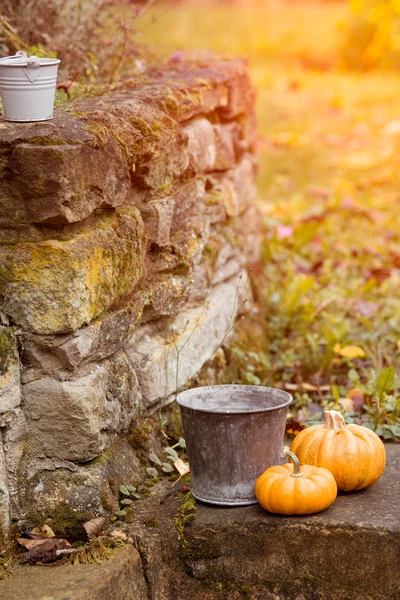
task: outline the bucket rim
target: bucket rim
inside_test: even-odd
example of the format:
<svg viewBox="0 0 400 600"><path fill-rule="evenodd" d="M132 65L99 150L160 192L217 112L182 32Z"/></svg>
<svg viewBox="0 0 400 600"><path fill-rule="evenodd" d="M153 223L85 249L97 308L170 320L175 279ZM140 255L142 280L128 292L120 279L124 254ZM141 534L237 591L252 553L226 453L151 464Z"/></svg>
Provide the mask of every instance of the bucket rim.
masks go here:
<svg viewBox="0 0 400 600"><path fill-rule="evenodd" d="M225 384L221 385L201 386L182 391L177 395L176 400L177 404L182 407L195 412L201 412L213 414L228 415L251 414L268 412L281 409L289 406L293 401L292 395L286 391L279 388L274 388L266 386L261 386L241 384ZM194 408L185 403L185 399L201 391L205 392L208 390L215 392L222 389L232 388L232 390L245 392L250 390L258 392L271 392L283 396L281 397L286 399L281 404L274 406L250 409L246 410L242 409L238 410L221 410L199 407Z"/></svg>

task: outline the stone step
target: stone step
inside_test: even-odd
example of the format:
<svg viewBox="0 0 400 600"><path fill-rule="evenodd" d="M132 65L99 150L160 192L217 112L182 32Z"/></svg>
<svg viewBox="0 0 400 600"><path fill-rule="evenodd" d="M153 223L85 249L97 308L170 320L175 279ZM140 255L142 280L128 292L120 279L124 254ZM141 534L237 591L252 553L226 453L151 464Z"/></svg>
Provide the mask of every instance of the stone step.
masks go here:
<svg viewBox="0 0 400 600"><path fill-rule="evenodd" d="M0 584L0 599L5 600L147 600L147 590L142 569L140 555L132 545L117 551L112 558L101 563L76 565L77 566L63 565L20 567L15 570L12 577Z"/></svg>
<svg viewBox="0 0 400 600"><path fill-rule="evenodd" d="M238 600L242 598L257 600L400 600L400 445L386 445L388 462L384 475L376 485L364 491L339 495L333 505L317 515L285 517L269 514L258 505L235 508L222 508L198 503L194 520L187 525L178 543L174 521L185 496L164 489L163 497L149 498L147 506L138 506L136 535L141 539L142 549L147 561L147 578L153 586L153 599L158 600L170 599L177 600ZM147 516L159 520L159 529L139 528Z"/></svg>
<svg viewBox="0 0 400 600"><path fill-rule="evenodd" d="M191 497L182 491L182 482L174 483L165 480L153 487L150 496L135 503L135 521L125 529L133 538L142 558L132 546L120 550L113 559L95 565L35 567L18 567L11 578L0 584L0 599L5 600L144 600L345 600L400 600L400 445L386 445L388 461L384 475L376 485L364 491L339 495L334 504L322 513L299 517L284 517L269 514L258 505L236 508L223 508L197 503L194 513L183 508Z"/></svg>
<svg viewBox="0 0 400 600"><path fill-rule="evenodd" d="M394 600L400 597L400 446L387 445L388 464L383 477L376 485L365 491L340 495L329 509L316 515L293 517L288 518L269 514L258 505L242 508L224 509L199 505L194 523L186 529L185 536L190 552L186 561L191 577L216 582L229 582L238 588L248 589L249 597L259 598L312 599L346 600L351 599L367 600L371 599Z"/></svg>

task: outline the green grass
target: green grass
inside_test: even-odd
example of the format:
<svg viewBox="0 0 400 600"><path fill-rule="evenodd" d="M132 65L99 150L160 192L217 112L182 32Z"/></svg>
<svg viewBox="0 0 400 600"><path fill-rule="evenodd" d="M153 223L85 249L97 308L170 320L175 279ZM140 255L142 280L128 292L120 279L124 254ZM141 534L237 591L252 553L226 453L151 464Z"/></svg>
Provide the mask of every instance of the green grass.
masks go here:
<svg viewBox="0 0 400 600"><path fill-rule="evenodd" d="M253 383L287 386L296 394L296 407L306 419L309 403L344 409L338 400L355 387L362 388L365 405L362 414L349 410L348 419L368 423L387 439L400 437L399 380L391 378L382 398L377 399L374 386L383 368L398 368L400 357L400 103L400 80L397 73L377 71L363 74L345 71L342 66L342 28L348 17L346 4L298 5L273 10L218 7L203 9L184 4L160 13L146 15L137 25L142 41L152 45L164 57L177 50L207 48L223 54L248 56L253 80L258 90L257 109L260 139L259 207L263 215L265 230L263 291L262 296L269 345L262 356L254 357L245 346L236 349L248 371L244 378ZM345 358L339 352L348 345L360 347L365 356L354 358Z"/></svg>

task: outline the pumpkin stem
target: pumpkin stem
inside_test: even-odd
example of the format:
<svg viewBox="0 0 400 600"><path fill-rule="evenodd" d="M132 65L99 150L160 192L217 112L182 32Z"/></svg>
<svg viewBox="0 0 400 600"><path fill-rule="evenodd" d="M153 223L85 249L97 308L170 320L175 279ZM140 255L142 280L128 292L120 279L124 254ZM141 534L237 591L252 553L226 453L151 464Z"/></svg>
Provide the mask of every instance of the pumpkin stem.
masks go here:
<svg viewBox="0 0 400 600"><path fill-rule="evenodd" d="M292 460L293 464L293 472L290 477L299 477L303 476L303 474L300 469L300 463L297 457L294 453L290 451L285 451L287 452L282 453L282 458L286 457L287 456Z"/></svg>
<svg viewBox="0 0 400 600"><path fill-rule="evenodd" d="M325 427L328 429L335 429L337 430L346 429L346 425L343 417L341 413L337 411L333 410L324 410L325 418Z"/></svg>

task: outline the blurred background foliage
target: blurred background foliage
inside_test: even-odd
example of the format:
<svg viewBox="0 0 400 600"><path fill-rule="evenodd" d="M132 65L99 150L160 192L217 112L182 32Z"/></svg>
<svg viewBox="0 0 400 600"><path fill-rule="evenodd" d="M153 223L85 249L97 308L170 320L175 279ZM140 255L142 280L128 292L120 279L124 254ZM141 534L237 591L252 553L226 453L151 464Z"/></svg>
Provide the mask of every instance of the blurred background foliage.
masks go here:
<svg viewBox="0 0 400 600"><path fill-rule="evenodd" d="M351 68L361 69L382 68L400 68L400 0L350 0L351 13L348 20L344 25L344 31L343 58L345 65Z"/></svg>

